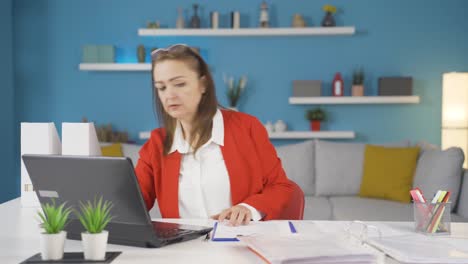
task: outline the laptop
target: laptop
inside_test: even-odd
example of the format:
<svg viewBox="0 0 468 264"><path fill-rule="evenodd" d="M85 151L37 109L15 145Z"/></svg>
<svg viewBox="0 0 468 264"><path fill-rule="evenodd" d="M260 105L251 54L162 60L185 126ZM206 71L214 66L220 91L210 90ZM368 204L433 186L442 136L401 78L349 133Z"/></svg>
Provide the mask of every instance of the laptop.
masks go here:
<svg viewBox="0 0 468 264"><path fill-rule="evenodd" d="M93 201L95 197L110 201L114 204L111 213L114 217L105 229L109 231L108 243L144 247L159 247L174 243L197 238L210 232L213 228L178 224L165 222L151 221L136 178L133 165L130 158L126 157L76 156L48 155L24 154L22 157L40 203L50 203L53 199L59 204L66 201L68 206L79 209L79 201ZM70 214L71 220L65 229L67 233L67 238L80 240L84 229L74 213Z"/></svg>

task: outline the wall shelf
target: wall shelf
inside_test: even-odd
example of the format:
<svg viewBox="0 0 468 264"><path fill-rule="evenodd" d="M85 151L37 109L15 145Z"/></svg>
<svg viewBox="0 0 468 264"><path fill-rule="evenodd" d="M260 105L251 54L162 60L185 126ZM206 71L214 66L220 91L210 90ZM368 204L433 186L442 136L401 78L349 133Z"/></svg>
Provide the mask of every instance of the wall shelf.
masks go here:
<svg viewBox="0 0 468 264"><path fill-rule="evenodd" d="M288 131L284 132L277 132L269 133L269 139L306 139L319 138L350 139L355 138L355 132L353 131L296 131ZM147 131L139 132L139 139L149 139L151 132Z"/></svg>
<svg viewBox="0 0 468 264"><path fill-rule="evenodd" d="M84 71L150 71L151 69L151 64L149 63L80 63L79 66L79 70Z"/></svg>
<svg viewBox="0 0 468 264"><path fill-rule="evenodd" d="M228 28L214 29L209 28L195 29L149 29L143 28L138 30L138 35L141 36L299 36L322 35L351 35L355 33L355 26L350 26L348 27L317 27L295 28L246 28L232 29Z"/></svg>
<svg viewBox="0 0 468 264"><path fill-rule="evenodd" d="M420 96L348 96L336 97L331 96L327 97L289 97L289 104L416 104L420 102Z"/></svg>
<svg viewBox="0 0 468 264"><path fill-rule="evenodd" d="M350 139L355 138L355 131L287 131L285 132L275 132L269 133L270 139L302 139L323 138L327 138L332 139L330 138L341 139Z"/></svg>

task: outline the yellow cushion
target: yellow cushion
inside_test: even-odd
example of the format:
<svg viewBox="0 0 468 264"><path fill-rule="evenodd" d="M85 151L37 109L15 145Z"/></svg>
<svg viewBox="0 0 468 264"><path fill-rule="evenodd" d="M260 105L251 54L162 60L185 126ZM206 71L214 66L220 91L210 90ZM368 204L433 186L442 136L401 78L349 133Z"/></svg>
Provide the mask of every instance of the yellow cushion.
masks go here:
<svg viewBox="0 0 468 264"><path fill-rule="evenodd" d="M410 190L412 186L417 160L419 153L419 147L400 148L394 147L386 147L366 145L365 152L363 174L359 196L392 200L406 203L410 203Z"/></svg>
<svg viewBox="0 0 468 264"><path fill-rule="evenodd" d="M119 157L123 157L123 155L121 143L116 143L106 146L102 146L101 148L102 156Z"/></svg>

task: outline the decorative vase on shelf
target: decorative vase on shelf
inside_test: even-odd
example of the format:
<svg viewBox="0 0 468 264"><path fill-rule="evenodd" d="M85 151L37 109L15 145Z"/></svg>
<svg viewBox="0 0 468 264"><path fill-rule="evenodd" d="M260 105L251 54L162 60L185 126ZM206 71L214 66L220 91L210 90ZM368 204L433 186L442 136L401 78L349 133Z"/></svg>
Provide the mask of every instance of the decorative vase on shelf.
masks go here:
<svg viewBox="0 0 468 264"><path fill-rule="evenodd" d="M321 125L321 121L319 120L314 120L310 121L310 126L312 131L320 131Z"/></svg>
<svg viewBox="0 0 468 264"><path fill-rule="evenodd" d="M271 123L273 122L267 121L265 125L265 127L268 133L273 133L275 130L275 128L273 124Z"/></svg>
<svg viewBox="0 0 468 264"><path fill-rule="evenodd" d="M353 81L352 90L351 92L352 96L364 96L364 73L363 69L358 69L360 70L355 70L353 74Z"/></svg>
<svg viewBox="0 0 468 264"><path fill-rule="evenodd" d="M181 7L179 7L178 10L178 17L176 21L176 27L177 29L181 29L185 27L185 23L183 15L183 11Z"/></svg>
<svg viewBox="0 0 468 264"><path fill-rule="evenodd" d="M268 6L266 2L264 0L261 5L260 17L259 22L260 22L259 24L261 28L268 28L269 26L269 21Z"/></svg>
<svg viewBox="0 0 468 264"><path fill-rule="evenodd" d="M293 21L292 26L295 27L306 27L306 24L304 19L301 14L296 13L293 18Z"/></svg>
<svg viewBox="0 0 468 264"><path fill-rule="evenodd" d="M337 72L332 83L332 95L335 96L343 96L344 94L344 82L340 73L338 72Z"/></svg>
<svg viewBox="0 0 468 264"><path fill-rule="evenodd" d="M362 85L353 85L352 88L352 96L364 96L364 86Z"/></svg>
<svg viewBox="0 0 468 264"><path fill-rule="evenodd" d="M321 25L324 27L332 27L336 26L336 23L332 13L327 11L322 21Z"/></svg>
<svg viewBox="0 0 468 264"><path fill-rule="evenodd" d="M193 7L194 13L192 17L191 16L190 27L193 28L200 28L200 19L197 13L198 5L199 4L194 4Z"/></svg>
<svg viewBox="0 0 468 264"><path fill-rule="evenodd" d="M138 45L137 52L137 58L139 63L144 63L145 61L146 53L144 45Z"/></svg>
<svg viewBox="0 0 468 264"><path fill-rule="evenodd" d="M285 122L282 120L277 120L274 126L275 131L278 132L283 132L287 130L287 126Z"/></svg>

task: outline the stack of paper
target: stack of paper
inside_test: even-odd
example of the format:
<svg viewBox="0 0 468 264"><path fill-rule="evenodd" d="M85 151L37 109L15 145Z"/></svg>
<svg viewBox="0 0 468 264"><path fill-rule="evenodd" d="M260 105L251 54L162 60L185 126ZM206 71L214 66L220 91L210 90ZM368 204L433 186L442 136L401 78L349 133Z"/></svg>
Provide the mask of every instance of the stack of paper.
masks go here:
<svg viewBox="0 0 468 264"><path fill-rule="evenodd" d="M383 251L387 254L401 263L468 263L468 248L461 243L451 243L451 240L446 238L429 237L419 234L410 234L406 235L394 236L368 239L367 243Z"/></svg>
<svg viewBox="0 0 468 264"><path fill-rule="evenodd" d="M255 236L239 237L239 240L243 242L253 251L267 262L272 264L281 263L324 263L328 264L337 263L343 264L350 263L359 263L363 264L378 263L378 257L374 252L359 245L353 245L337 237L328 235L326 236L305 236L297 235L295 236Z"/></svg>

